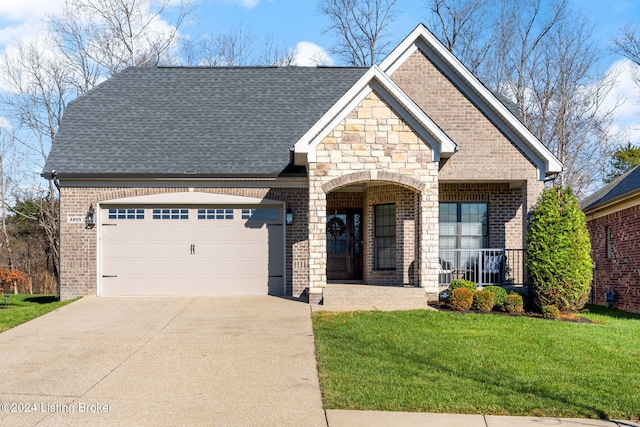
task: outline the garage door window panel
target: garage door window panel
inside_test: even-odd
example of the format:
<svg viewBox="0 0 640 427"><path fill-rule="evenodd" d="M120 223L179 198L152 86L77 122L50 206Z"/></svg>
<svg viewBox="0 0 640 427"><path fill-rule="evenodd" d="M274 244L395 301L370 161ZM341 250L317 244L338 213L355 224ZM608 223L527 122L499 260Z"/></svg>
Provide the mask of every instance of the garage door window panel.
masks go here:
<svg viewBox="0 0 640 427"><path fill-rule="evenodd" d="M134 219L143 220L145 217L145 213L144 209L109 208L108 213L108 219Z"/></svg>
<svg viewBox="0 0 640 427"><path fill-rule="evenodd" d="M233 209L198 209L198 217L197 215L198 220L234 220L234 214Z"/></svg>
<svg viewBox="0 0 640 427"><path fill-rule="evenodd" d="M189 209L153 209L153 220L189 220Z"/></svg>

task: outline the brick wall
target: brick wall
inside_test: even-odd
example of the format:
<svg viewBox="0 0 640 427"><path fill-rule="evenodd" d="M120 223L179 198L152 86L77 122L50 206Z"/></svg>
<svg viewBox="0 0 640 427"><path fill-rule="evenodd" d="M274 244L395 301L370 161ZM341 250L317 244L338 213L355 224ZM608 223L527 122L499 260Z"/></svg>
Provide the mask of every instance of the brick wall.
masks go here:
<svg viewBox="0 0 640 427"><path fill-rule="evenodd" d="M500 180L537 180L536 167L515 144L508 140L490 120L427 58L419 50L414 53L390 76L461 149L443 163L439 175L440 182L451 180L495 181Z"/></svg>
<svg viewBox="0 0 640 427"><path fill-rule="evenodd" d="M68 215L84 216L91 204L95 207L101 201L139 196L189 191L186 187L170 188L114 187L104 188L63 187L61 189L60 203L61 215L61 299L67 299L82 295L95 294L97 287L97 271L96 258L97 228L87 230L83 224L72 224L65 222ZM307 229L308 201L308 191L302 188L198 188L197 191L215 194L223 194L282 201L293 211L294 223L287 226L286 249L287 294L299 297L307 287L308 275L307 271L308 259Z"/></svg>
<svg viewBox="0 0 640 427"><path fill-rule="evenodd" d="M640 206L635 206L598 218L589 220L587 224L591 236L592 252L592 257L596 265L592 291L596 304L605 305L604 293L611 287L615 287L617 298L616 307L626 311L640 313ZM611 227L612 238L611 257L607 257L606 228Z"/></svg>
<svg viewBox="0 0 640 427"><path fill-rule="evenodd" d="M309 288L323 288L326 284L326 224L327 194L354 183L373 183L364 192L362 201L364 210L365 240L363 271L365 282L381 284L400 284L409 283L430 288L435 292L438 279L438 265L437 254L438 242L437 223L438 219L437 202L438 164L432 161L432 150L391 108L378 94L372 92L316 147L316 162L310 162L308 167L310 211L309 238L310 263L309 270ZM397 271L375 271L373 260L373 206L383 203L396 203L397 237Z"/></svg>

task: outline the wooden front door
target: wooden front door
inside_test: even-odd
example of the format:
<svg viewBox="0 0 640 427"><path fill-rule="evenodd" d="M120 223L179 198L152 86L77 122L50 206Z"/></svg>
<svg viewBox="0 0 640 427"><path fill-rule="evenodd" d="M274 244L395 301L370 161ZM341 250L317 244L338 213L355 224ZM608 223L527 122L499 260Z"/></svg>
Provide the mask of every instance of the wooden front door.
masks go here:
<svg viewBox="0 0 640 427"><path fill-rule="evenodd" d="M362 280L362 254L363 238L362 209L339 209L327 213L327 280Z"/></svg>

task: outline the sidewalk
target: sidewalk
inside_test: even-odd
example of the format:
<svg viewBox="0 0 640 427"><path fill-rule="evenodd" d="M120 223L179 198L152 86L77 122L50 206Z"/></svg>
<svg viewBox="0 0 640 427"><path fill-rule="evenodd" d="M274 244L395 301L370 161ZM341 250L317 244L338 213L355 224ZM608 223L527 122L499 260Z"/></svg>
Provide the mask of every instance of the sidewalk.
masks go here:
<svg viewBox="0 0 640 427"><path fill-rule="evenodd" d="M385 427L389 426L398 427L432 426L437 427L530 427L551 426L574 427L640 427L640 423L627 421L617 421L586 419L569 419L525 417L454 414L413 413L401 412L363 411L338 410L326 410L327 422L329 427Z"/></svg>

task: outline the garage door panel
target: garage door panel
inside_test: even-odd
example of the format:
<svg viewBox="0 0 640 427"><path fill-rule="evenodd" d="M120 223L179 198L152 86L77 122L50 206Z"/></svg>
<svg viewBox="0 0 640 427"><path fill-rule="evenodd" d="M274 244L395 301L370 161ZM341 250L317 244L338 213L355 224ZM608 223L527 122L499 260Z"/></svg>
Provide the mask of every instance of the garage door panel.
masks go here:
<svg viewBox="0 0 640 427"><path fill-rule="evenodd" d="M234 208L233 219L198 219L198 209L189 210L189 220L154 220L150 208L146 208L145 220L108 220L115 225L101 226L101 267L103 275L113 275L118 277L101 279L101 295L249 295L283 294L283 226L241 219L241 208Z"/></svg>

